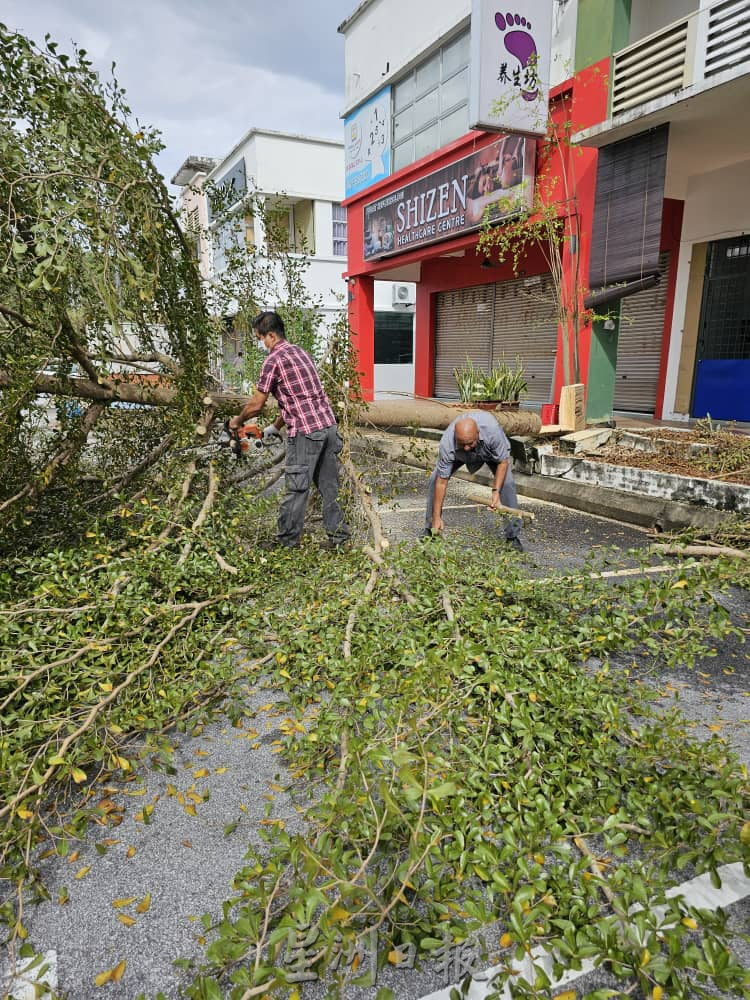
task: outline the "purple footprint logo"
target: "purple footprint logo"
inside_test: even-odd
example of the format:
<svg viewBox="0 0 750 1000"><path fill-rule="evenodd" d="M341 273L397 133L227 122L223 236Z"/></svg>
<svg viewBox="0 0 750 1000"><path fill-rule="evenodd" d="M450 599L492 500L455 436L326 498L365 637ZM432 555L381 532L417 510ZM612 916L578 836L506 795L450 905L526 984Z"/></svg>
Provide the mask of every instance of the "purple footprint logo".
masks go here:
<svg viewBox="0 0 750 1000"><path fill-rule="evenodd" d="M520 86L522 98L527 101L535 101L540 93L538 84L537 67L538 58L536 44L531 33L531 23L518 14L509 13L505 14L499 12L494 15L497 29L504 33L504 44L507 51L518 60L520 67L512 74L512 81Z"/></svg>

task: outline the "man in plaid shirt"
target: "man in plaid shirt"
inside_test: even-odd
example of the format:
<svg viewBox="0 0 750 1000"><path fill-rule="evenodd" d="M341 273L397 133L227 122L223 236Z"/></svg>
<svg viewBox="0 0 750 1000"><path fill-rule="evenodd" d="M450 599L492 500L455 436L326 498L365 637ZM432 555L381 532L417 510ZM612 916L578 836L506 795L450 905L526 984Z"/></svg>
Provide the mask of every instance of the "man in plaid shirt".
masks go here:
<svg viewBox="0 0 750 1000"><path fill-rule="evenodd" d="M343 445L332 408L311 358L303 349L286 341L283 321L276 312L266 311L256 317L252 324L262 350L268 350L253 397L229 423L235 429L261 412L270 392L279 404L280 416L262 432L265 444L280 436L280 427L287 426L286 494L281 504L278 521L278 540L280 545L290 548L298 546L304 523L304 518L311 482L317 486L323 501L323 519L328 538L327 547L334 548L348 541L350 532L344 521L338 498L339 488L337 457Z"/></svg>

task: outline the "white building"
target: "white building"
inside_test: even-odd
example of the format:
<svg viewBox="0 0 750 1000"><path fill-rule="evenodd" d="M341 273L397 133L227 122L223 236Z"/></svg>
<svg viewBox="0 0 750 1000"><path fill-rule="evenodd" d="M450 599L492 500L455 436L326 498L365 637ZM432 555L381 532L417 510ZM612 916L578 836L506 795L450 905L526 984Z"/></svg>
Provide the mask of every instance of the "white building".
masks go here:
<svg viewBox="0 0 750 1000"><path fill-rule="evenodd" d="M204 188L209 185L235 193L237 209L250 194L263 200L266 212L273 216L277 239L281 231L292 255L308 256L305 284L310 298L320 303L326 328L346 306L347 286L343 277L347 255L347 217L341 205L344 195L344 165L343 142L252 128L222 160L189 156L171 181L181 187L181 212L188 232L194 240L202 274L208 282L225 270L227 251L243 244L261 249L268 243L261 219L248 214L239 220L231 205L223 205L222 219L216 219ZM404 329L413 315L414 298L413 285L387 283L378 289L378 317L394 344L379 369L383 392L413 392L413 347L410 329L408 351ZM232 329L230 305L223 359L232 365L242 350L242 335ZM277 267L267 287L265 304L271 309L284 297L283 276Z"/></svg>

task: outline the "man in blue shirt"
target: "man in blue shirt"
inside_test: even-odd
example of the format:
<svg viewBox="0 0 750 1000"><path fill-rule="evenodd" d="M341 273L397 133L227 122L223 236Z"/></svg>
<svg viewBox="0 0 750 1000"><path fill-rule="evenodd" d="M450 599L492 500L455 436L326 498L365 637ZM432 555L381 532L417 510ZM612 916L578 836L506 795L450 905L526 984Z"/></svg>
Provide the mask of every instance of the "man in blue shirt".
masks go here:
<svg viewBox="0 0 750 1000"><path fill-rule="evenodd" d="M425 530L425 536L439 534L444 527L442 512L448 481L458 468L465 465L472 475L485 463L493 474L490 508L495 510L500 502L506 507L519 508L510 463L510 446L507 438L493 415L480 411L472 411L455 419L444 432L439 445L438 462L429 482ZM512 517L505 524L505 539L516 551L523 552L523 546L520 537L521 517Z"/></svg>

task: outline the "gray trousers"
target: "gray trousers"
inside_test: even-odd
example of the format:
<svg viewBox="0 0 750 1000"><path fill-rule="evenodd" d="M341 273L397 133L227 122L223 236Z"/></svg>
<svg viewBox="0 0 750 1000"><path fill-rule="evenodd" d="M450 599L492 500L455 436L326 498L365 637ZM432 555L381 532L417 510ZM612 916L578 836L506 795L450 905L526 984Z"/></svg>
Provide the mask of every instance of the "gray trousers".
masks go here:
<svg viewBox="0 0 750 1000"><path fill-rule="evenodd" d="M300 433L287 439L286 464L286 494L281 504L278 520L278 539L284 545L291 546L297 544L302 533L306 508L311 484L315 484L322 497L324 526L330 538L336 543L346 540L350 533L338 502L339 484L337 457L344 444L334 424L325 429L306 434Z"/></svg>
<svg viewBox="0 0 750 1000"><path fill-rule="evenodd" d="M515 485L511 469L509 464L503 485L500 492L500 501L505 507L518 508L518 503ZM426 514L426 528L431 529L434 504L435 485L438 477L437 468L433 471L429 484ZM451 476L461 467L465 465L468 471L474 475L485 463L494 476L497 470L498 463L489 462L469 463L457 460L452 465ZM504 532L506 539L520 538L522 522L521 517L511 517L505 521Z"/></svg>

